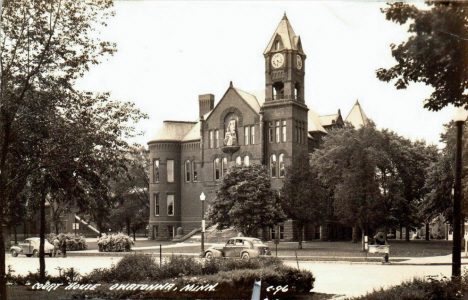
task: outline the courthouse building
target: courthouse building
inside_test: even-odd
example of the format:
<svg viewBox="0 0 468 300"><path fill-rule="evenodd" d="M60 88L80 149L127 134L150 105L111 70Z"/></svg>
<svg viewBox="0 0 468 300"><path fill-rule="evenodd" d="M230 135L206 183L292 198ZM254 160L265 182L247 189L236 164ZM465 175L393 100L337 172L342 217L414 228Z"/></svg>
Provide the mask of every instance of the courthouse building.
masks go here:
<svg viewBox="0 0 468 300"><path fill-rule="evenodd" d="M196 121L164 121L156 135L148 142L152 164L150 183L150 218L149 223L151 239L171 239L175 236L177 228L181 227L184 235L201 226L201 203L199 196L203 191L206 196L206 204L209 205L215 195L214 191L222 176L233 165L263 164L268 168L273 188L278 189L282 187L285 174L285 167L290 163L293 156L302 151L313 152L318 146L322 138L330 128L343 125L345 121L349 121L355 126L360 126L368 120L357 101L344 121L339 109L337 114L319 116L305 104L306 93L304 81L306 55L302 47L301 38L295 34L285 14L264 51L265 65L265 87L260 92L250 93L238 88L231 82L226 92L216 104L214 94L198 95L199 113ZM331 203L329 209L330 219L320 227L307 227L305 231L306 238L337 239L351 235L349 229L333 221ZM289 220L280 225L280 238L287 240L297 239L293 221ZM263 238L269 238L267 231Z"/></svg>

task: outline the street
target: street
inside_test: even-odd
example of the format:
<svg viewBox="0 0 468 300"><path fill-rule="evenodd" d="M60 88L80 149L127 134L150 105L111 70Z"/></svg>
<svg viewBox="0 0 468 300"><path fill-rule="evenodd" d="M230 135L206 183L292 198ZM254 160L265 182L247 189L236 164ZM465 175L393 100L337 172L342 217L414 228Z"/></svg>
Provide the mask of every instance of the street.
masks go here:
<svg viewBox="0 0 468 300"><path fill-rule="evenodd" d="M361 263L337 262L313 262L299 261L299 267L312 271L316 279L313 291L315 292L353 296L363 295L381 287L388 287L416 277L423 277L429 275L444 275L450 277L451 271L451 265L423 265L429 258L425 258L425 262L414 260L416 264L400 265L365 264ZM82 256L72 256L65 258L46 258L46 269L49 274L54 275L58 275L58 267L63 268L69 268L73 267L82 274L88 273L96 268L104 268L109 267L119 261L122 257ZM27 274L29 271L34 272L38 270L39 266L39 259L20 256L15 258L10 255L6 255L6 261L7 271L10 264L13 269L15 274ZM286 261L286 264L292 267L297 267L296 261ZM444 257L444 263L450 257Z"/></svg>

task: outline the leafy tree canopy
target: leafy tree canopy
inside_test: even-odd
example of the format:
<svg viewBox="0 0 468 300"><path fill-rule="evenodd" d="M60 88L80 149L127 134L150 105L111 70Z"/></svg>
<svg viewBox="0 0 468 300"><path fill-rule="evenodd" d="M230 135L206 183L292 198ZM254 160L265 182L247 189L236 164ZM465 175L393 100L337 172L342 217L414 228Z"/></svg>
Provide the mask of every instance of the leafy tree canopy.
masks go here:
<svg viewBox="0 0 468 300"><path fill-rule="evenodd" d="M284 219L284 214L278 202L278 196L277 192L271 189L271 185L267 170L264 166L258 165L253 165L246 167L233 167L223 176L221 182L218 186L216 192L216 196L212 204L208 213L208 217L212 223L217 223L219 230L228 227L232 227L248 236L256 236L259 229L273 226Z"/></svg>
<svg viewBox="0 0 468 300"><path fill-rule="evenodd" d="M398 46L391 44L392 55L397 61L396 65L388 69L382 68L377 70L377 76L380 80L388 82L396 79L395 86L399 89L405 89L411 82L422 82L435 88L429 99L425 100L424 107L430 110L437 111L450 104L457 106L464 106L468 109L468 96L466 92L468 85L468 63L466 54L468 50L468 10L465 2L454 1L428 1L428 9L419 9L409 3L391 3L388 8L382 10L388 20L395 22L401 25L409 23L410 38Z"/></svg>

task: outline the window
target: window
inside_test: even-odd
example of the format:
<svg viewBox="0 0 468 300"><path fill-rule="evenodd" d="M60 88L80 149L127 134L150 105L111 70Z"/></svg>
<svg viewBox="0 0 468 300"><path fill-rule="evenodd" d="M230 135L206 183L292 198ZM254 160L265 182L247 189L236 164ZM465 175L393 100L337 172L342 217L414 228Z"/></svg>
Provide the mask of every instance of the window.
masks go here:
<svg viewBox="0 0 468 300"><path fill-rule="evenodd" d="M249 166L250 162L249 156L245 156L244 159L244 166Z"/></svg>
<svg viewBox="0 0 468 300"><path fill-rule="evenodd" d="M278 158L279 172L279 177L282 178L285 176L285 171L284 158L284 154L280 154Z"/></svg>
<svg viewBox="0 0 468 300"><path fill-rule="evenodd" d="M276 177L276 155L274 154L270 156L270 176L272 177Z"/></svg>
<svg viewBox="0 0 468 300"><path fill-rule="evenodd" d="M174 214L174 195L167 195L167 215L169 216L173 216Z"/></svg>
<svg viewBox="0 0 468 300"><path fill-rule="evenodd" d="M191 162L188 160L186 160L185 165L185 180L186 182L190 182L191 180Z"/></svg>
<svg viewBox="0 0 468 300"><path fill-rule="evenodd" d="M236 165L239 166L243 165L242 164L242 160L240 156L237 156L235 162L236 160Z"/></svg>
<svg viewBox="0 0 468 300"><path fill-rule="evenodd" d="M214 180L219 180L220 178L220 159L218 158L217 157L214 161Z"/></svg>
<svg viewBox="0 0 468 300"><path fill-rule="evenodd" d="M174 160L167 160L167 182L174 182Z"/></svg>
<svg viewBox="0 0 468 300"><path fill-rule="evenodd" d="M160 205L159 194L154 194L153 199L154 197L154 214L155 216L159 216L160 212Z"/></svg>
<svg viewBox="0 0 468 300"><path fill-rule="evenodd" d="M280 239L284 239L284 225L276 225L278 226L273 226L271 229L271 239L275 239L279 238ZM277 237L276 232L279 228L279 234Z"/></svg>
<svg viewBox="0 0 468 300"><path fill-rule="evenodd" d="M280 42L278 39L275 44L275 50L279 50L280 48Z"/></svg>
<svg viewBox="0 0 468 300"><path fill-rule="evenodd" d="M215 142L216 148L219 148L219 130L216 130L215 133Z"/></svg>
<svg viewBox="0 0 468 300"><path fill-rule="evenodd" d="M273 122L269 122L269 142L272 143L274 142L274 137L273 126Z"/></svg>
<svg viewBox="0 0 468 300"><path fill-rule="evenodd" d="M213 131L209 131L209 148L214 148L214 138L213 134L214 135Z"/></svg>
<svg viewBox="0 0 468 300"><path fill-rule="evenodd" d="M225 156L222 160L222 175L223 175L227 172L228 168L228 162L226 157Z"/></svg>
<svg viewBox="0 0 468 300"><path fill-rule="evenodd" d="M250 129L250 142L251 144L255 144L255 126L251 126Z"/></svg>
<svg viewBox="0 0 468 300"><path fill-rule="evenodd" d="M276 127L275 126L276 138L276 142L279 143L280 141L280 121L276 121L275 123Z"/></svg>
<svg viewBox="0 0 468 300"><path fill-rule="evenodd" d="M154 160L153 163L153 181L154 183L158 183L159 181L159 160Z"/></svg>
<svg viewBox="0 0 468 300"><path fill-rule="evenodd" d="M287 140L287 129L286 124L287 126L287 122L288 121L284 120L282 122L282 142L286 142Z"/></svg>
<svg viewBox="0 0 468 300"><path fill-rule="evenodd" d="M249 135L250 137L249 131L249 127L247 126L245 127L244 128L244 141L245 143L243 144L248 145L249 143Z"/></svg>
<svg viewBox="0 0 468 300"><path fill-rule="evenodd" d="M193 181L196 182L198 181L198 178L197 165L196 161L192 161L192 165L193 177Z"/></svg>

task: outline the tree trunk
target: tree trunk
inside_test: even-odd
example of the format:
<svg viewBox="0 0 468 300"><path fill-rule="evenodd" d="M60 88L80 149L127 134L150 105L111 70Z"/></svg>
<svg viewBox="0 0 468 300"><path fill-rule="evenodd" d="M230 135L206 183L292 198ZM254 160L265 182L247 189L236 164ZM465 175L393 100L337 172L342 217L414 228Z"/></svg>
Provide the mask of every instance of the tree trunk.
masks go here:
<svg viewBox="0 0 468 300"><path fill-rule="evenodd" d="M17 230L16 226L12 227L14 228L14 236L15 244L17 244Z"/></svg>
<svg viewBox="0 0 468 300"><path fill-rule="evenodd" d="M55 222L55 232L57 236L59 233L59 228L58 230L59 225L58 227L59 223L60 222Z"/></svg>
<svg viewBox="0 0 468 300"><path fill-rule="evenodd" d="M428 221L425 225L425 229L426 231L425 236L425 240L428 241L430 240L430 234L429 230L430 230L429 226L429 222Z"/></svg>
<svg viewBox="0 0 468 300"><path fill-rule="evenodd" d="M302 249L302 235L303 225L298 223L297 226L298 242L298 249Z"/></svg>
<svg viewBox="0 0 468 300"><path fill-rule="evenodd" d="M404 239L403 238L402 231L403 228L401 222L400 225L400 240Z"/></svg>
<svg viewBox="0 0 468 300"><path fill-rule="evenodd" d="M410 241L410 229L408 225L406 223L405 226L405 241L408 242Z"/></svg>
<svg viewBox="0 0 468 300"><path fill-rule="evenodd" d="M136 230L133 230L132 228L133 234L133 240L136 241Z"/></svg>
<svg viewBox="0 0 468 300"><path fill-rule="evenodd" d="M46 220L45 211L45 204L46 198L45 191L41 191L40 208L40 241L39 252L40 274L40 280L39 278L40 283L45 283L45 260L44 255L45 233Z"/></svg>
<svg viewBox="0 0 468 300"><path fill-rule="evenodd" d="M352 229L352 241L353 243L357 243L358 242L358 238L359 232L357 231L359 231L357 226L353 226Z"/></svg>
<svg viewBox="0 0 468 300"><path fill-rule="evenodd" d="M3 232L3 224L0 224L1 227L0 232L0 278L3 280L0 280L0 299L3 300L7 300L7 295L6 282L7 281L2 279L5 278L5 246ZM3 205L1 210L0 208L0 220L4 220ZM0 197L4 198L3 197L3 195L0 195Z"/></svg>
<svg viewBox="0 0 468 300"><path fill-rule="evenodd" d="M126 222L127 234L129 236L131 236L130 221L128 221Z"/></svg>

